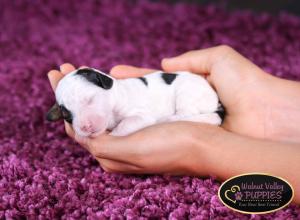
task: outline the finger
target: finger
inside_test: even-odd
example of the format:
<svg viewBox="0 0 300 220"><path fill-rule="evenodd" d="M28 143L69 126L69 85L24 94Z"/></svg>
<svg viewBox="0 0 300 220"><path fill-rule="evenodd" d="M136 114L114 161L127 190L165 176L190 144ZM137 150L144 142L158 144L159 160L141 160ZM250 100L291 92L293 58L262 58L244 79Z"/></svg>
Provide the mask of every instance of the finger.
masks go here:
<svg viewBox="0 0 300 220"><path fill-rule="evenodd" d="M161 63L163 69L167 71L174 71L185 70L190 71L195 73L206 74L210 73L215 65L226 56L234 54L238 54L230 47L223 45L221 46L211 47L211 48L199 50L190 51L176 57L163 59ZM236 56L240 58L242 56Z"/></svg>
<svg viewBox="0 0 300 220"><path fill-rule="evenodd" d="M136 145L139 143L134 143L130 137L130 136L119 137L113 136L107 134L103 134L95 138L87 137L82 137L75 135L75 139L79 144L83 146L94 156L98 158L107 159L116 161L133 165L135 165L135 162L138 156L138 148Z"/></svg>
<svg viewBox="0 0 300 220"><path fill-rule="evenodd" d="M206 75L204 76L205 78L212 87L216 90L213 80L211 79L211 75Z"/></svg>
<svg viewBox="0 0 300 220"><path fill-rule="evenodd" d="M106 147L107 149L110 145L111 144L106 142L108 141L109 143L111 138L112 139L113 137L108 135L106 132L103 134L99 136L95 137L87 137L79 135L77 133L70 131L68 127L66 125L66 133L71 132L71 136L73 136L76 142L77 142L83 147L91 153L96 159L100 157L100 158L105 159L105 158L111 160L112 158L105 152L107 152Z"/></svg>
<svg viewBox="0 0 300 220"><path fill-rule="evenodd" d="M63 74L57 70L52 70L48 72L48 78L50 82L51 88L52 86L52 88L54 92L56 88L58 83L60 80L61 79L63 78Z"/></svg>
<svg viewBox="0 0 300 220"><path fill-rule="evenodd" d="M139 77L144 75L147 74L157 71L158 70L145 68L140 68L132 66L126 65L118 65L114 67L110 70L110 73L113 77L121 79L126 78Z"/></svg>
<svg viewBox="0 0 300 220"><path fill-rule="evenodd" d="M80 69L88 68L88 66L83 65L78 68Z"/></svg>
<svg viewBox="0 0 300 220"><path fill-rule="evenodd" d="M68 122L64 121L65 128L65 132L66 132L68 136L74 139L75 139L75 133L72 127Z"/></svg>
<svg viewBox="0 0 300 220"><path fill-rule="evenodd" d="M60 71L63 72L61 73L65 75L75 70L75 68L72 64L68 63L65 63L60 66Z"/></svg>
<svg viewBox="0 0 300 220"><path fill-rule="evenodd" d="M90 147L89 148L90 142L89 137L85 137L78 135L75 131L73 134L74 140L78 143L84 148L88 151L94 156L94 155Z"/></svg>
<svg viewBox="0 0 300 220"><path fill-rule="evenodd" d="M138 167L133 165L121 162L105 159L96 157L95 159L98 161L101 166L106 172L113 173L139 173L142 171L141 168Z"/></svg>
<svg viewBox="0 0 300 220"><path fill-rule="evenodd" d="M168 72L177 71L190 71L196 73L206 74L210 72L214 61L213 59L213 55L216 50L217 50L214 46L214 48L205 49L201 50L190 51L178 56L171 58L166 58L162 60L161 65L164 70Z"/></svg>
<svg viewBox="0 0 300 220"><path fill-rule="evenodd" d="M78 143L88 151L99 161L105 161L105 167L112 170L119 171L123 171L135 168L136 170L139 166L135 166L130 159L125 153L126 150L121 150L120 152L121 147L120 143L115 142L118 137L114 137L106 134L101 135L95 138L81 136L76 134L70 127L66 125L66 131L69 136L74 138ZM114 161L114 163L111 162Z"/></svg>

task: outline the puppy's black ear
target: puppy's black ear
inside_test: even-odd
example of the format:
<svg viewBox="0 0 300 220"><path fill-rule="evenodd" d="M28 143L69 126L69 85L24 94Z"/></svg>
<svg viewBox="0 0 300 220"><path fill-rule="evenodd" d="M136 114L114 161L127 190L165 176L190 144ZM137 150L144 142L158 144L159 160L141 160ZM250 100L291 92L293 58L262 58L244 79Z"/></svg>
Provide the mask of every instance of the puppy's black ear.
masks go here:
<svg viewBox="0 0 300 220"><path fill-rule="evenodd" d="M97 73L97 76L100 83L98 85L101 87L105 89L109 89L111 88L113 84L113 80L109 77L103 74L99 73Z"/></svg>
<svg viewBox="0 0 300 220"><path fill-rule="evenodd" d="M82 76L90 82L94 83L95 85L99 86L104 89L110 89L113 85L113 80L109 77L106 75L96 71L94 69L88 68L82 68L84 69L79 69L77 72L77 74Z"/></svg>
<svg viewBox="0 0 300 220"><path fill-rule="evenodd" d="M49 121L55 121L59 120L63 118L62 112L60 107L56 102L47 113L46 118Z"/></svg>

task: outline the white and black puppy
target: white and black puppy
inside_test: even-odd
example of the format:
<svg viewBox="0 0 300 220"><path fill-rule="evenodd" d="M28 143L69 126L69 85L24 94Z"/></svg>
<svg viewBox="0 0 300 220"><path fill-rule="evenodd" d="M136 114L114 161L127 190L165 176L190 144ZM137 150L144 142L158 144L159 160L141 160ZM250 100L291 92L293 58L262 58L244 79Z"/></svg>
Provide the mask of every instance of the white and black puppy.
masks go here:
<svg viewBox="0 0 300 220"><path fill-rule="evenodd" d="M127 135L140 129L160 122L185 121L201 122L216 125L220 125L222 121L222 110L216 93L204 78L198 75L187 72L165 73L160 71L149 74L139 78L131 78L118 80L100 71L91 68L77 69L59 81L55 94L57 103L48 111L47 118L50 121L55 121L62 118L72 124L73 128L78 135L85 136L96 136L108 129L112 131L112 135L120 136Z"/></svg>

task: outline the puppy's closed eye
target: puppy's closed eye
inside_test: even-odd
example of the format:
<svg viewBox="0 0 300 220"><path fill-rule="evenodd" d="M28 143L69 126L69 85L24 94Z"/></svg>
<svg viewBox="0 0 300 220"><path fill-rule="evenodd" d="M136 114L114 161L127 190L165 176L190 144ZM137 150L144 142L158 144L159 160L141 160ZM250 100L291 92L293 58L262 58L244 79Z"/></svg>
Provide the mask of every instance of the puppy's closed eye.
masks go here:
<svg viewBox="0 0 300 220"><path fill-rule="evenodd" d="M94 97L90 97L92 98L88 98L86 101L86 104L89 105L93 103L94 99Z"/></svg>

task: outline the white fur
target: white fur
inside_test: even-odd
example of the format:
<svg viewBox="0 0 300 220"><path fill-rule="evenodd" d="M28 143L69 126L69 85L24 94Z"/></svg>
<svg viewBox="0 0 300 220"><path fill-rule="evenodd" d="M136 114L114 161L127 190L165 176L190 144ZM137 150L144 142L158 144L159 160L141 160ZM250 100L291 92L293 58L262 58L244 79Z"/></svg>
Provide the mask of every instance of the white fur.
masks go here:
<svg viewBox="0 0 300 220"><path fill-rule="evenodd" d="M176 72L178 75L171 85L166 84L161 77L161 72L155 72L144 76L148 82L148 87L139 79L135 78L120 80L113 79L114 83L111 89L105 90L88 81L74 71L66 76L60 81L56 90L56 97L58 104L62 104L73 113L73 128L78 135L85 136L96 136L108 129L112 131L112 135L120 136L127 135L138 130L151 125L162 122L179 121L191 121L207 123L217 125L221 125L221 119L216 112L218 108L218 98L216 93L204 78L198 75L187 72ZM81 128L84 126L88 127L90 131L85 131Z"/></svg>

